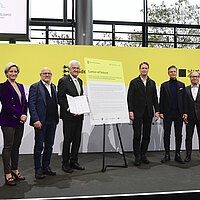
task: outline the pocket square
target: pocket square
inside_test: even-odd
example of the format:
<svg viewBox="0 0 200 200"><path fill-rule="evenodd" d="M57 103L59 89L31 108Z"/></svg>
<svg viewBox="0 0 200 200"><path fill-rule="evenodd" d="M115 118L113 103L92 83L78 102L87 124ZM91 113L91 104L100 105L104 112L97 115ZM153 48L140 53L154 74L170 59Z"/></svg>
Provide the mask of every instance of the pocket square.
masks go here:
<svg viewBox="0 0 200 200"><path fill-rule="evenodd" d="M182 90L184 88L179 88L179 90Z"/></svg>

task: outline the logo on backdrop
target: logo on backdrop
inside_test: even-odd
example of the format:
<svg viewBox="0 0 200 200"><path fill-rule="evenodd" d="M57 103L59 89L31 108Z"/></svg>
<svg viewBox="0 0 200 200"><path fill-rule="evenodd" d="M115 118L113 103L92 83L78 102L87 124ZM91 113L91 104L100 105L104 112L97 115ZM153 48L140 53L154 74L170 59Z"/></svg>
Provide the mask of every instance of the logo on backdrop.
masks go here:
<svg viewBox="0 0 200 200"><path fill-rule="evenodd" d="M190 73L194 71L200 72L200 70L198 69L179 69L178 74L179 77L189 77Z"/></svg>
<svg viewBox="0 0 200 200"><path fill-rule="evenodd" d="M69 72L69 66L64 65L63 68L63 76L66 76ZM82 69L81 71L80 69L80 74L85 74L86 72L86 71Z"/></svg>

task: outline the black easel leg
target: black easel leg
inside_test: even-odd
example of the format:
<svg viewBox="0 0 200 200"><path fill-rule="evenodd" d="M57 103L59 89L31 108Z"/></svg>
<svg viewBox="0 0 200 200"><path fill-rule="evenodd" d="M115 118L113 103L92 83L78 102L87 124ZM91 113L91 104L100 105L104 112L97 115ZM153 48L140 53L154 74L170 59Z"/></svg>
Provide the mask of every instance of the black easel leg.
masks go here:
<svg viewBox="0 0 200 200"><path fill-rule="evenodd" d="M105 172L106 171L105 162L105 124L103 124L103 161L102 172Z"/></svg>
<svg viewBox="0 0 200 200"><path fill-rule="evenodd" d="M120 134L118 124L116 124L116 126L118 134L119 139L122 152L124 160L125 167L129 167L128 166L125 155L123 146Z"/></svg>

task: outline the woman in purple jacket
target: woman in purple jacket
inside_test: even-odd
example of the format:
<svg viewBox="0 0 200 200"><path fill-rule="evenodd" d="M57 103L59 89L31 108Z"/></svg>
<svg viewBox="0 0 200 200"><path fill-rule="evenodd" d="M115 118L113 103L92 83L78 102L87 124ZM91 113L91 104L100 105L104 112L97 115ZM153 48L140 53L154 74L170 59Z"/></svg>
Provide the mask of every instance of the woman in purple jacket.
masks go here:
<svg viewBox="0 0 200 200"><path fill-rule="evenodd" d="M19 68L15 63L9 62L5 67L5 74L7 78L7 81L1 84L1 97L2 109L0 115L0 125L3 133L4 145L2 153L2 157L4 166L5 180L5 184L13 186L16 185L15 180L25 180L25 177L20 175L18 168L19 147L20 147L24 129L24 124L27 118L27 102L23 85L16 82L17 77L19 72Z"/></svg>

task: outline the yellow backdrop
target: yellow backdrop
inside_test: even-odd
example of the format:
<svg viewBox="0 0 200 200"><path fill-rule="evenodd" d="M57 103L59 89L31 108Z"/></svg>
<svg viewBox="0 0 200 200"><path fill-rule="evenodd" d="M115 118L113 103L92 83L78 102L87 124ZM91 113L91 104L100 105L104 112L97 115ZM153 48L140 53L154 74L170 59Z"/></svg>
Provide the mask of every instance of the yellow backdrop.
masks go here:
<svg viewBox="0 0 200 200"><path fill-rule="evenodd" d="M85 85L84 62L84 57L89 58L102 59L122 62L124 74L125 84L128 85L131 79L139 75L138 67L141 62L146 61L150 64L149 76L156 81L158 86L164 81L168 80L167 68L171 65L175 65L178 69L182 69L186 70L186 77L178 77L178 79L184 82L188 85L189 81L188 75L191 70L199 70L200 62L200 50L176 49L167 49L145 48L117 47L107 47L85 46L75 46L53 45L16 45L0 44L0 72L1 70L0 83L6 80L4 73L4 68L5 64L12 61L18 64L21 70L17 81L22 83L25 85L29 85L39 80L40 79L39 75L41 68L46 66L51 68L53 75L52 80L57 86L58 79L63 76L63 66L68 64L71 59L75 59L80 61L82 70L80 76L83 80Z"/></svg>

